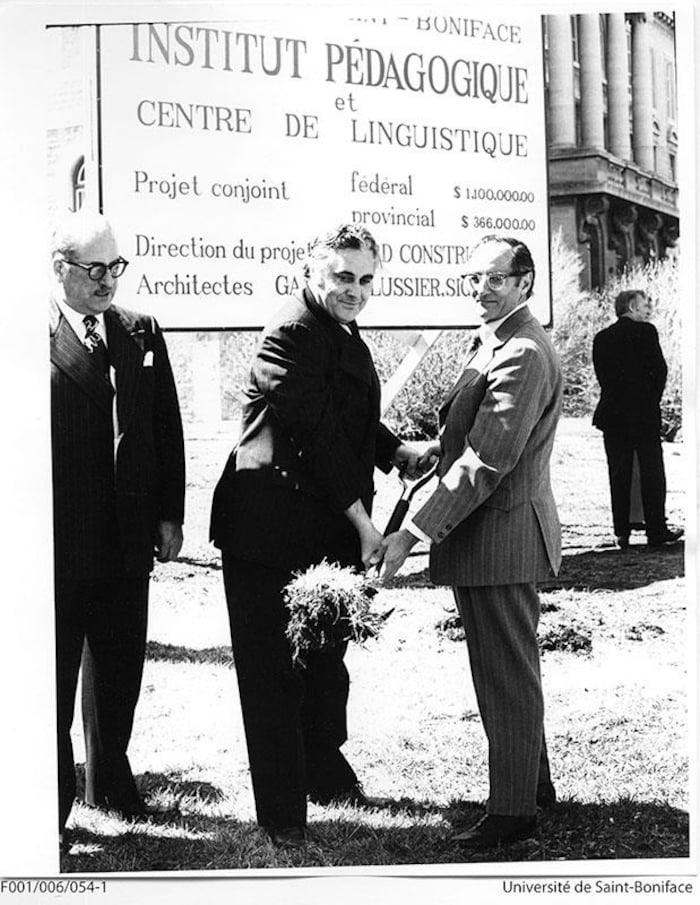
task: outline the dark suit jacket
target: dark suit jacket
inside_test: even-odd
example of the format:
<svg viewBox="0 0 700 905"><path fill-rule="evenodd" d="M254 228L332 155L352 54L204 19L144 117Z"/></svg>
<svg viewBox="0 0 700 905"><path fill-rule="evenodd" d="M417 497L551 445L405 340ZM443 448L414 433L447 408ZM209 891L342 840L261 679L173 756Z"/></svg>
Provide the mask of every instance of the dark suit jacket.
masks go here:
<svg viewBox="0 0 700 905"><path fill-rule="evenodd" d="M353 322L351 335L306 293L289 301L265 329L251 370L242 417L242 437L230 457L215 491L210 533L216 545L244 559L284 569L303 568L324 558L345 564L359 565L359 540L343 511L359 497L371 512L374 464L388 472L399 440L379 422L380 386L370 355Z"/></svg>
<svg viewBox="0 0 700 905"><path fill-rule="evenodd" d="M667 368L659 342L657 330L652 324L636 321L624 316L596 335L593 344L593 361L595 372L601 387L601 396L593 417L593 425L604 431L634 435L659 433L661 428L660 402L666 382Z"/></svg>
<svg viewBox="0 0 700 905"><path fill-rule="evenodd" d="M114 413L112 392L96 363L53 302L50 307L51 401L54 523L56 574L64 578L94 579L123 574L147 574L152 568L156 521L183 522L185 481L183 435L175 384L162 334L153 318L113 306L104 314L110 361L116 371L117 403Z"/></svg>

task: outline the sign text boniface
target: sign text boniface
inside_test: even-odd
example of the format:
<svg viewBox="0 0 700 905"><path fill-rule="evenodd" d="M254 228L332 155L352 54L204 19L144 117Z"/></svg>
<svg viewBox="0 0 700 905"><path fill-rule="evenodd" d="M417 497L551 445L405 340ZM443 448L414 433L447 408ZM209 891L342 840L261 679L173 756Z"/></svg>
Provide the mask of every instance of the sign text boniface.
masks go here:
<svg viewBox="0 0 700 905"><path fill-rule="evenodd" d="M430 14L378 20L315 20L312 11L288 20L252 19L212 23L161 23L101 26L101 126L103 209L119 230L122 252L132 263L122 282L122 303L153 313L169 328L261 327L289 293L296 291L310 238L346 220L367 225L381 245L384 264L375 281L375 295L361 316L363 326L458 326L476 322L462 279L469 248L482 236L493 232L520 236L533 251L538 273L533 309L542 322L550 321L547 198L541 19L530 12L500 13L492 20Z"/></svg>

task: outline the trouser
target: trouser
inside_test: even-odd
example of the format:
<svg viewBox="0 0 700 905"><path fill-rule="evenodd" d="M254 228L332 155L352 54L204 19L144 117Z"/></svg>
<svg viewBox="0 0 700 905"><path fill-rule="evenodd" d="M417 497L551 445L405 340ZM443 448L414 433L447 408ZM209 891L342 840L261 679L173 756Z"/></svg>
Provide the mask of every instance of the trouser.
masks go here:
<svg viewBox="0 0 700 905"><path fill-rule="evenodd" d="M658 435L635 437L605 431L603 436L608 465L614 533L618 536L628 536L630 532L630 503L634 455L636 451L639 467L642 501L647 537L652 541L662 536L666 528L665 509L666 483L661 442Z"/></svg>
<svg viewBox="0 0 700 905"><path fill-rule="evenodd" d="M543 725L544 708L541 681L537 629L540 612L539 598L534 583L487 587L457 587L453 589L465 631L474 686L488 744L490 787L487 812L500 815L528 815L536 813L536 785L550 779L549 767Z"/></svg>
<svg viewBox="0 0 700 905"><path fill-rule="evenodd" d="M59 802L59 831L63 830L75 797L76 783L71 736L77 681L82 658L83 673L82 692L83 725L86 749L86 783L85 798L88 803L131 811L139 808L140 801L126 753L132 730L135 709L139 695L145 654L149 579L147 575L134 578L115 578L98 581L77 581L56 579L56 668Z"/></svg>
<svg viewBox="0 0 700 905"><path fill-rule="evenodd" d="M350 678L343 662L346 643L326 651L309 653L304 669L293 665L290 645L285 636L287 618L281 592L292 576L288 572L237 559L223 550L222 555L223 571L233 648L258 821L262 827L302 826L306 823L306 794L325 798L349 790L357 781L357 777L339 749L347 739L346 710Z"/></svg>

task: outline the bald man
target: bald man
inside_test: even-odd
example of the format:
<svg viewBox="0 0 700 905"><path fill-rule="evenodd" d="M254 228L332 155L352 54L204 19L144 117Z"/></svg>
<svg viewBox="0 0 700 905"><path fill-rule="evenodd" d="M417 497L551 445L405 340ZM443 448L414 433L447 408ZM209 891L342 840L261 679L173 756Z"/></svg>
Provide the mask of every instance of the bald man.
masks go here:
<svg viewBox="0 0 700 905"><path fill-rule="evenodd" d="M64 829L75 796L76 784L70 733L79 668L83 665L83 715L86 749L86 803L131 817L143 814L143 804L136 787L127 755L144 662L149 578L155 554L160 561L175 560L181 548L184 507L184 453L182 428L175 385L163 337L154 319L112 305L119 279L129 263L119 255L113 229L103 217L78 213L61 224L52 237L52 295L50 303L51 403L53 486L59 811L59 838L65 851Z"/></svg>

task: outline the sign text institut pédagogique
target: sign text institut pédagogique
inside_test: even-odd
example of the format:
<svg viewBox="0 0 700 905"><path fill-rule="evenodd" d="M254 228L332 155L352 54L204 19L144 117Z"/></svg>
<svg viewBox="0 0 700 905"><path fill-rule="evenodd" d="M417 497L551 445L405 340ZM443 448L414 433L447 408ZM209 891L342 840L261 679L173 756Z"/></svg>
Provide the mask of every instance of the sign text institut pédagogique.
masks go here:
<svg viewBox="0 0 700 905"><path fill-rule="evenodd" d="M362 326L459 326L475 322L462 279L469 248L483 235L494 232L520 236L532 249L538 271L533 310L545 324L550 321L549 250L541 17L524 9L490 20L429 14L365 21L314 17L311 9L293 20L252 18L224 22L105 25L99 29L101 186L103 211L118 227L123 254L132 262L124 278L134 308L154 313L170 329L262 326L286 295L297 290L309 239L343 221L354 221L370 228L382 247L383 266L375 280L375 296L362 314Z"/></svg>

